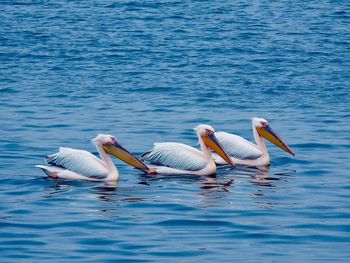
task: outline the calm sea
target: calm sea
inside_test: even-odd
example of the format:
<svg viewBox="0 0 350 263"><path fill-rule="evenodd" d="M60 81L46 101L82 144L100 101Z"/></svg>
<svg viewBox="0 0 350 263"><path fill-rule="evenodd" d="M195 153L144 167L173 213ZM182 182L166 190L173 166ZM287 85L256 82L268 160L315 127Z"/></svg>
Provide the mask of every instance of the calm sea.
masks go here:
<svg viewBox="0 0 350 263"><path fill-rule="evenodd" d="M195 262L348 262L350 255L350 162L350 5L348 1L113 1L0 1L0 262L11 262ZM44 157L64 146L96 152L90 141L97 133L114 134L126 148L138 155L152 147L153 142L174 141L197 146L196 136L192 128L201 123L210 124L219 130L235 133L252 141L251 120L254 116L266 118L297 154L294 158L272 145L268 145L272 161L270 171L264 173L254 169L220 169L215 177L171 176L154 178L145 176L115 159L122 178L116 187L86 182L57 181L48 179L33 165L44 163Z"/></svg>

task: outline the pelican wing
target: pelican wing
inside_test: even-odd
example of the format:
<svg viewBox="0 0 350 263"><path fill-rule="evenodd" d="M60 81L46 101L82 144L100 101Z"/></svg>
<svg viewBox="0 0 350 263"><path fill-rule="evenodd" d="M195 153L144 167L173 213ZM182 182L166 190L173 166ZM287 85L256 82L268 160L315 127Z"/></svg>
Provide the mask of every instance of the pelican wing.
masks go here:
<svg viewBox="0 0 350 263"><path fill-rule="evenodd" d="M215 134L218 139L222 145L229 155L238 159L256 159L262 156L263 153L252 143L239 136L232 134L224 132L216 132Z"/></svg>
<svg viewBox="0 0 350 263"><path fill-rule="evenodd" d="M154 164L160 165L183 170L192 171L196 171L202 169L207 165L207 161L206 161L202 152L190 146L184 144L168 142L169 143L155 143L152 150L143 154L142 158Z"/></svg>
<svg viewBox="0 0 350 263"><path fill-rule="evenodd" d="M102 161L92 154L87 151L61 147L57 153L48 156L47 159L48 164L59 166L76 173L84 176L102 179L108 176L108 171Z"/></svg>

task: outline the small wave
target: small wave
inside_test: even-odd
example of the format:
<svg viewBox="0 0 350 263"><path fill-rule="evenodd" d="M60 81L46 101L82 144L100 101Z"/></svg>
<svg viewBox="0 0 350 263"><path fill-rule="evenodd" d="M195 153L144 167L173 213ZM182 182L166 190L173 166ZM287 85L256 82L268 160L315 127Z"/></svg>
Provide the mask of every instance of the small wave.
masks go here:
<svg viewBox="0 0 350 263"><path fill-rule="evenodd" d="M0 88L0 94L13 94L18 93L18 90L17 90L13 88Z"/></svg>

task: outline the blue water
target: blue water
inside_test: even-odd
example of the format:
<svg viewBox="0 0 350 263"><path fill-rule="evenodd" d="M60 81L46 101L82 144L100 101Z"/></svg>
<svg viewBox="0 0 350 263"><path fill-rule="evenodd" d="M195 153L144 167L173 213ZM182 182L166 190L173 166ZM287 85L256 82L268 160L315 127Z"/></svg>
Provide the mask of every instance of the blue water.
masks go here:
<svg viewBox="0 0 350 263"><path fill-rule="evenodd" d="M233 262L348 262L350 254L350 178L349 174L350 126L350 7L349 1L114 1L0 1L0 262L128 262ZM87 182L72 182L47 179L34 165L44 163L44 157L64 146L97 152L89 141L99 132L114 134L126 148L138 155L152 147L153 142L176 141L196 146L196 136L191 128L200 123L210 124L218 130L232 132L252 140L251 121L252 116L265 117L297 154L295 158L272 145L268 145L272 161L270 171L264 173L254 169L220 169L215 177L148 177L115 159L122 178L116 187Z"/></svg>

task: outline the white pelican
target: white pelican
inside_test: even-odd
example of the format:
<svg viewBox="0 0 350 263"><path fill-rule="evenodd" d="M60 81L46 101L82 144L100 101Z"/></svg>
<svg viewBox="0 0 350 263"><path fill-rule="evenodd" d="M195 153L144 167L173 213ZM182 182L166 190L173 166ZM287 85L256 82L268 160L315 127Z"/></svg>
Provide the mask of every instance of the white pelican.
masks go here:
<svg viewBox="0 0 350 263"><path fill-rule="evenodd" d="M96 147L101 159L98 158L94 155L87 151L61 147L57 153L47 156L47 161L48 165L35 165L44 171L47 175L55 178L59 178L77 180L100 181L117 181L119 178L119 174L117 169L110 157L109 154L113 155L116 157L142 171L149 172L149 168L141 161L119 144L114 136L108 135L100 134L90 141L96 146Z"/></svg>
<svg viewBox="0 0 350 263"><path fill-rule="evenodd" d="M218 139L230 156L232 161L233 162L238 165L251 166L266 166L270 164L270 160L266 145L263 139L264 138L268 140L272 143L294 156L296 155L291 148L285 144L281 138L274 132L270 126L268 121L264 119L255 117L252 120L253 131L256 145L250 142L239 136L232 134L224 132L217 132L216 134ZM219 156L213 152L214 161L218 164L227 164L227 162Z"/></svg>
<svg viewBox="0 0 350 263"><path fill-rule="evenodd" d="M146 160L158 166L149 168L153 170L149 173L164 174L210 175L216 173L216 165L211 155L209 147L216 152L220 156L234 167L236 167L214 135L215 131L211 126L201 124L194 129L197 133L201 151L185 144L171 142L159 143L155 143L153 149L142 154L142 159Z"/></svg>

